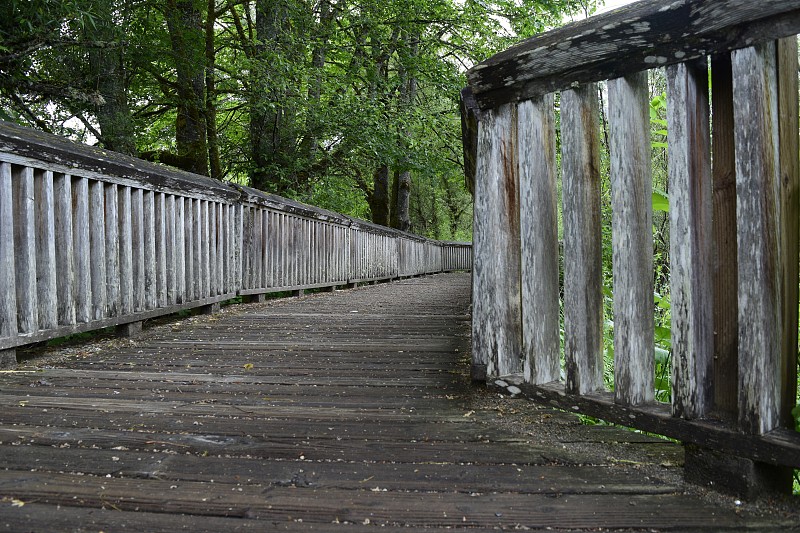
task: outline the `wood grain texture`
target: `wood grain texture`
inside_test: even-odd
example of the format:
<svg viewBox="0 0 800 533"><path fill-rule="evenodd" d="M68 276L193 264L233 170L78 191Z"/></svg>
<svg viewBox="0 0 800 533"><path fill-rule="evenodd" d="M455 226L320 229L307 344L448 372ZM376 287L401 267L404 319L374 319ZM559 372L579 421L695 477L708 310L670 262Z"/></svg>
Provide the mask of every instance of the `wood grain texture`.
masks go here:
<svg viewBox="0 0 800 533"><path fill-rule="evenodd" d="M672 368L672 409L675 416L692 419L704 416L713 407L713 363L712 194L710 120L708 92L708 63L704 60L678 64L667 68L668 173L670 197L670 273Z"/></svg>
<svg viewBox="0 0 800 533"><path fill-rule="evenodd" d="M59 325L65 326L74 325L76 321L74 292L75 280L74 265L72 192L72 177L64 174L54 174L54 214L55 234L56 270L58 274L56 278L56 290L58 321Z"/></svg>
<svg viewBox="0 0 800 533"><path fill-rule="evenodd" d="M647 72L608 81L611 167L614 305L614 354L615 398L620 403L634 405L652 401L654 397L654 322L653 299L652 186L650 159L649 124L649 98Z"/></svg>
<svg viewBox="0 0 800 533"><path fill-rule="evenodd" d="M120 290L121 286L120 271L120 244L119 202L118 185L108 183L105 187L105 231L106 281L107 303L106 316L113 317L118 316L121 311L121 297Z"/></svg>
<svg viewBox="0 0 800 533"><path fill-rule="evenodd" d="M561 133L562 137L564 272L564 325L566 373L566 391L581 394L603 389L603 336L602 249L598 116L599 112L597 85L591 84L562 92L561 98Z"/></svg>
<svg viewBox="0 0 800 533"><path fill-rule="evenodd" d="M156 245L155 197L153 191L149 190L145 190L142 195L143 207L143 225L144 253L143 257L144 273L144 309L149 310L154 309L157 304L157 268Z"/></svg>
<svg viewBox="0 0 800 533"><path fill-rule="evenodd" d="M154 237L155 255L156 277L156 307L162 307L168 305L167 266L167 230L166 195L163 193L155 193L154 197L155 203L155 232Z"/></svg>
<svg viewBox="0 0 800 533"><path fill-rule="evenodd" d="M72 188L73 198L73 242L74 256L76 321L80 323L90 322L92 317L91 310L92 301L91 296L90 238L89 195L89 180L85 178L73 178Z"/></svg>
<svg viewBox="0 0 800 533"><path fill-rule="evenodd" d="M196 223L194 206L197 201L190 198L184 198L184 220L185 268L185 301L192 301L197 299L196 294L197 294L196 273L195 267L197 250L195 246Z"/></svg>
<svg viewBox="0 0 800 533"><path fill-rule="evenodd" d="M714 401L716 413L736 420L738 410L738 264L736 218L736 176L734 130L733 87L730 53L712 57L712 102L713 124L712 146L713 154L713 296L714 352L713 363Z"/></svg>
<svg viewBox="0 0 800 533"><path fill-rule="evenodd" d="M14 252L16 275L17 323L18 328L21 333L32 333L38 329L38 294L36 286L36 238L34 184L33 168L27 167L20 167L12 166L12 175L14 194Z"/></svg>
<svg viewBox="0 0 800 533"><path fill-rule="evenodd" d="M97 181L92 181L89 185L89 221L90 255L91 259L89 264L91 270L92 320L99 320L105 318L107 303L107 272L105 222L105 198L104 183Z"/></svg>
<svg viewBox="0 0 800 533"><path fill-rule="evenodd" d="M118 206L118 212L120 228L119 230L120 254L120 280L121 314L130 314L134 312L134 291L132 229L133 221L132 217L131 192L131 187L121 187L118 192L119 201Z"/></svg>
<svg viewBox="0 0 800 533"><path fill-rule="evenodd" d="M473 365L486 367L488 377L522 372L521 353L522 349L520 267L519 196L516 144L516 108L508 104L485 114L479 125L478 158L476 178L473 235L475 258L473 282Z"/></svg>
<svg viewBox="0 0 800 533"><path fill-rule="evenodd" d="M18 332L17 321L16 287L14 237L14 197L11 164L4 162L0 162L0 292L6 296L0 299L0 337L9 337L16 336Z"/></svg>
<svg viewBox="0 0 800 533"><path fill-rule="evenodd" d="M146 248L148 244L145 239L144 192L141 188L136 188L131 190L131 240L133 281L132 285L133 291L132 295L133 309L137 312L145 311L146 293Z"/></svg>
<svg viewBox="0 0 800 533"><path fill-rule="evenodd" d="M187 291L187 265L186 256L187 249L186 238L186 206L187 200L183 197L176 197L176 208L175 219L176 223L175 230L176 274L176 285L177 303L188 302Z"/></svg>
<svg viewBox="0 0 800 533"><path fill-rule="evenodd" d="M585 83L626 76L647 69L669 65L800 33L800 7L792 0L762 0L755 2L740 0L678 0L667 3L660 0L648 0L627 5L615 11L591 18L530 38L484 61L468 71L469 84L482 110Z"/></svg>
<svg viewBox="0 0 800 533"><path fill-rule="evenodd" d="M428 277L225 310L220 314L146 329L134 340L118 341L34 374L0 374L0 451L6 468L0 473L0 496L24 502L24 506L0 505L0 528L43 531L124 530L135 532L266 530L366 532L370 531L531 529L723 531L792 528L791 517L775 514L754 523L731 506L695 497L676 479L681 450L678 445L606 426L580 426L573 416L543 407L526 410L522 432L498 422L499 414L510 418L521 402L476 395L462 375L454 372L468 347L469 274ZM664 480L652 472L668 472Z"/></svg>
<svg viewBox="0 0 800 533"><path fill-rule="evenodd" d="M797 401L798 321L798 247L800 243L800 162L797 157L800 150L798 117L800 113L798 102L798 43L795 36L777 41L777 66L779 131L781 227L779 233L783 275L782 282L782 304L781 387L782 395L780 411L781 423L786 427L794 428L794 418L791 412Z"/></svg>
<svg viewBox="0 0 800 533"><path fill-rule="evenodd" d="M777 231L780 227L779 180L779 142L775 43L735 51L732 55L735 132L739 287L739 422L743 431L758 434L765 433L779 425L781 370L781 259Z"/></svg>
<svg viewBox="0 0 800 533"><path fill-rule="evenodd" d="M553 94L520 103L517 114L519 182L520 186L521 282L522 316L522 347L525 381L536 384L551 382L560 378L560 344L559 257L556 178L556 140Z"/></svg>
<svg viewBox="0 0 800 533"><path fill-rule="evenodd" d="M177 245L176 212L177 208L175 195L166 195L165 204L165 225L166 267L166 293L167 305L174 305L177 301L177 280L176 278L178 270L177 263Z"/></svg>
<svg viewBox="0 0 800 533"><path fill-rule="evenodd" d="M56 282L57 267L56 263L54 205L54 191L53 174L49 171L35 171L34 176L35 210L36 226L36 252L38 315L38 328L43 329L51 329L58 326L58 308Z"/></svg>

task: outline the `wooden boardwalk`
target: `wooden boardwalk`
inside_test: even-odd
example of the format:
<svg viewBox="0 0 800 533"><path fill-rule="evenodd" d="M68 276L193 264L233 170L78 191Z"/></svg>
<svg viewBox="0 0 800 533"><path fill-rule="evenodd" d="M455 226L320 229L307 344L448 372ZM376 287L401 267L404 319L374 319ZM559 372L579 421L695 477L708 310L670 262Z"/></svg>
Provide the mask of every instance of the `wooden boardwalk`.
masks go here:
<svg viewBox="0 0 800 533"><path fill-rule="evenodd" d="M447 274L343 291L227 308L220 314L164 323L146 330L136 339L109 339L63 348L59 362L42 357L0 376L0 460L0 531L209 531L406 531L410 528L490 529L696 531L792 529L796 516L779 513L756 515L726 499L707 500L687 491L679 479L680 447L669 442L603 426L580 426L573 417L469 385L469 274Z"/></svg>

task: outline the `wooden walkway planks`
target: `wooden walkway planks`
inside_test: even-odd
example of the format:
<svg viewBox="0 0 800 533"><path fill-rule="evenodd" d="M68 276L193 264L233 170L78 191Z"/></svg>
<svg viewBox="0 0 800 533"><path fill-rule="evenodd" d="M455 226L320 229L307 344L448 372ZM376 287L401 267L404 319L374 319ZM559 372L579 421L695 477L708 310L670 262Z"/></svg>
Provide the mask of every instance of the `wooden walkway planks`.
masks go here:
<svg viewBox="0 0 800 533"><path fill-rule="evenodd" d="M608 529L707 531L792 528L789 517L749 518L730 503L713 504L685 491L675 474L682 455L677 445L608 427L578 426L573 417L469 386L469 275L449 274L265 303L230 307L221 313L153 327L134 339L112 339L66 349L60 363L41 361L0 376L0 462L0 531L359 531L420 528L597 530Z"/></svg>

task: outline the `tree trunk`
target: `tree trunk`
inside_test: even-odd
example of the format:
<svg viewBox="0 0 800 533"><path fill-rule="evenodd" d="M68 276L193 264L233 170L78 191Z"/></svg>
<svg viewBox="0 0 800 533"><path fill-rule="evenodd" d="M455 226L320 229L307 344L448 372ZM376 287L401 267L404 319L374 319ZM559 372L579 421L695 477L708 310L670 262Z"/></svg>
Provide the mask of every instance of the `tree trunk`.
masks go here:
<svg viewBox="0 0 800 533"><path fill-rule="evenodd" d="M376 170L374 174L373 191L369 202L372 215L372 221L378 225L388 226L390 221L389 204L390 197L389 190L389 170L388 165L382 164Z"/></svg>
<svg viewBox="0 0 800 533"><path fill-rule="evenodd" d="M411 158L408 153L411 137L411 133L406 125L402 125L401 130L402 134L401 147L404 152L402 160L402 168L397 177L397 191L396 202L393 208L393 217L395 222L394 227L407 232L410 228L410 218L409 211L411 187L412 183L410 170L407 168ZM409 110L413 107L417 89L417 80L412 69L405 65L400 71L401 90L400 101L404 110ZM413 38L408 45L408 62L412 67L419 51L419 38ZM409 37L406 32L405 37Z"/></svg>
<svg viewBox="0 0 800 533"><path fill-rule="evenodd" d="M291 68L295 68L295 61L302 61L302 57L294 57L292 30L289 18L289 7L286 0L256 0L256 42L251 79L250 128L252 157L254 166L250 184L257 189L283 194L291 187L294 157L297 151L294 118L290 96L286 87L292 86ZM284 87L276 87L276 80L280 80Z"/></svg>
<svg viewBox="0 0 800 533"><path fill-rule="evenodd" d="M215 69L216 56L215 49L215 33L214 28L216 20L216 0L208 0L205 30L205 45L206 67L205 71L206 101L205 111L208 151L208 157L210 168L210 177L217 179L222 179L222 173L219 149L217 125L216 121L217 117L216 98Z"/></svg>
<svg viewBox="0 0 800 533"><path fill-rule="evenodd" d="M104 148L129 155L135 155L134 129L127 97L122 45L120 41L122 37L112 19L111 5L101 2L97 6L94 32L91 38L106 43L107 47L94 47L89 49L89 68L92 87L102 96L103 102L96 106L95 112L101 133L100 142Z"/></svg>
<svg viewBox="0 0 800 533"><path fill-rule="evenodd" d="M185 160L184 169L199 174L208 175L208 160L205 112L205 40L201 9L202 0L167 0L165 13L177 76L177 103L176 138L178 156Z"/></svg>

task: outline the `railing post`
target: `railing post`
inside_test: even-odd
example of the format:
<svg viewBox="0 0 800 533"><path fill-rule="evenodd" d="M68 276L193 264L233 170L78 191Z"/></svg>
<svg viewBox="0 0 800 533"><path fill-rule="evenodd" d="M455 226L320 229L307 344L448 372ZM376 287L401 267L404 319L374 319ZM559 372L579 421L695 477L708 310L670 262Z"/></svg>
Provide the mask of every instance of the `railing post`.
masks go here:
<svg viewBox="0 0 800 533"><path fill-rule="evenodd" d="M0 337L12 337L17 335L17 315L14 246L13 188L10 164L3 162L0 165L0 294L4 295L0 300ZM16 352L12 349L0 351L0 367L13 366L16 362Z"/></svg>
<svg viewBox="0 0 800 533"><path fill-rule="evenodd" d="M609 120L611 163L614 303L614 349L615 401L632 406L641 404L654 400L654 337L652 227L652 206L651 150L649 134L649 99L647 72L641 72L609 81Z"/></svg>
<svg viewBox="0 0 800 533"><path fill-rule="evenodd" d="M712 237L712 195L707 60L679 64L667 67L668 121L669 142L668 149L668 169L670 200L670 282L672 324L672 410L674 415L689 419L701 417L709 411L713 403L712 359L713 347L711 253Z"/></svg>
<svg viewBox="0 0 800 533"><path fill-rule="evenodd" d="M601 201L598 118L599 112L597 84L589 84L562 92L561 103L563 189L564 261L564 312L566 379L566 392L582 394L603 389L603 322Z"/></svg>
<svg viewBox="0 0 800 533"><path fill-rule="evenodd" d="M518 150L520 197L522 336L525 382L540 384L557 380L560 376L559 295L559 259L557 218L555 125L553 94L518 104Z"/></svg>
<svg viewBox="0 0 800 533"><path fill-rule="evenodd" d="M479 123L478 154L475 189L473 238L475 255L473 282L473 351L472 378L478 380L484 377L522 372L521 349L520 243L519 220L519 192L516 145L516 106L507 104L485 114Z"/></svg>

